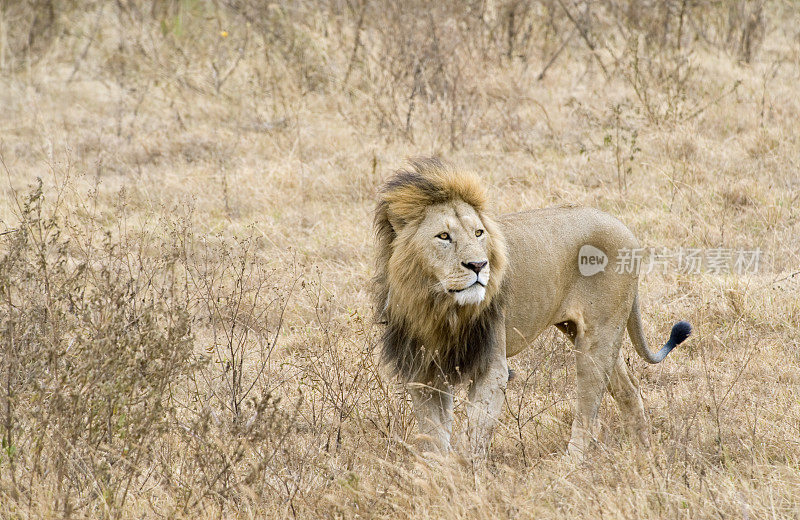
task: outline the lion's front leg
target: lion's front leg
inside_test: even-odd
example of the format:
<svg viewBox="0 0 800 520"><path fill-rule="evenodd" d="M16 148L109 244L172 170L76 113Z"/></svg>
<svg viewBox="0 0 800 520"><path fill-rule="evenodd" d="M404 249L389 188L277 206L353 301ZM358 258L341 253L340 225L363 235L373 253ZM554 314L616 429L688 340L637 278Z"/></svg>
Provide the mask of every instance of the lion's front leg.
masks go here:
<svg viewBox="0 0 800 520"><path fill-rule="evenodd" d="M452 389L442 381L425 384L421 383L409 383L408 388L412 399L414 414L417 420L419 432L422 438L420 444L421 451L446 453L450 447L450 439L453 421L453 398Z"/></svg>
<svg viewBox="0 0 800 520"><path fill-rule="evenodd" d="M505 331L501 323L498 329L491 361L488 368L482 373L477 375L471 384L468 396L467 411L469 438L472 454L478 457L485 457L488 453L492 438L492 433L500 415L505 398L505 392L508 380L508 367L506 357Z"/></svg>

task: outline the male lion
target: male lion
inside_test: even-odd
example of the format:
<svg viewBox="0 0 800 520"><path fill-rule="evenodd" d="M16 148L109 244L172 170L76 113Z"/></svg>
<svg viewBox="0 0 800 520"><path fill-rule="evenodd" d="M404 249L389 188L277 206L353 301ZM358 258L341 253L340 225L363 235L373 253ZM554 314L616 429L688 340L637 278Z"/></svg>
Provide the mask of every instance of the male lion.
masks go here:
<svg viewBox="0 0 800 520"><path fill-rule="evenodd" d="M470 381L467 410L469 438L476 455L486 454L491 438L491 431L500 413L509 374L506 359L527 347L544 330L554 324L575 344L577 396L568 453L583 455L590 444L592 427L605 389L609 389L635 435L647 445L646 420L640 393L618 352L626 327L638 354L649 363L658 363L690 334L691 326L682 320L673 327L669 340L655 355L649 350L644 337L637 298L637 274L606 269L583 276L579 271L579 250L586 245L607 253L640 247L632 233L614 217L594 209L574 207L552 208L505 215L494 221L486 212L485 191L477 176L457 171L436 159L412 160L412 169L398 171L382 187L374 218L378 242L376 283L378 314L385 327L382 356L409 388L425 449L449 450L453 411L452 385Z"/></svg>

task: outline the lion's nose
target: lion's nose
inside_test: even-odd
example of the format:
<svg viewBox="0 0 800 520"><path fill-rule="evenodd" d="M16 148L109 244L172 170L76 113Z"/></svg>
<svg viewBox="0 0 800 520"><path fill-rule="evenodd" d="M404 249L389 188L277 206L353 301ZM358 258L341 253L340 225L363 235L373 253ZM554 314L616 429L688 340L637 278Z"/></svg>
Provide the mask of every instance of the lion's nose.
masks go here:
<svg viewBox="0 0 800 520"><path fill-rule="evenodd" d="M487 265L488 261L481 261L479 262L462 262L463 266L473 271L477 274Z"/></svg>

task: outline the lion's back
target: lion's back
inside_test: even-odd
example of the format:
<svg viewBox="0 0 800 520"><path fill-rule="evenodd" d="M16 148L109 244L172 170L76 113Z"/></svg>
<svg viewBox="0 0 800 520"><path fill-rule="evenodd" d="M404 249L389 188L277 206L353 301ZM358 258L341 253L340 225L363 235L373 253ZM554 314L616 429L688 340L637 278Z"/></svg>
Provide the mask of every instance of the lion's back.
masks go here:
<svg viewBox="0 0 800 520"><path fill-rule="evenodd" d="M562 259L566 257L577 259L578 252L583 245L592 245L610 253L623 248L634 248L640 246L632 232L614 216L594 208L579 206L563 206L557 207L525 211L503 215L498 220L507 241L509 254L512 261L526 262L533 256L541 256L542 252Z"/></svg>

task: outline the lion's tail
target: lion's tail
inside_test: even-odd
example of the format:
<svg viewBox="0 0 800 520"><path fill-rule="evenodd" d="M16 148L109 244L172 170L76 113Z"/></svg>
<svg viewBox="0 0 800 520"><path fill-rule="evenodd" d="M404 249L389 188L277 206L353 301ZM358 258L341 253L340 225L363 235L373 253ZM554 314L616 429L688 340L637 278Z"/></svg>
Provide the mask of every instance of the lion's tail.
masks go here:
<svg viewBox="0 0 800 520"><path fill-rule="evenodd" d="M678 321L672 328L669 339L659 351L655 354L650 351L644 336L637 294L634 300L627 324L627 329L632 342L638 354L646 361L652 364L660 363L674 348L685 340L692 333L692 327L687 321Z"/></svg>

